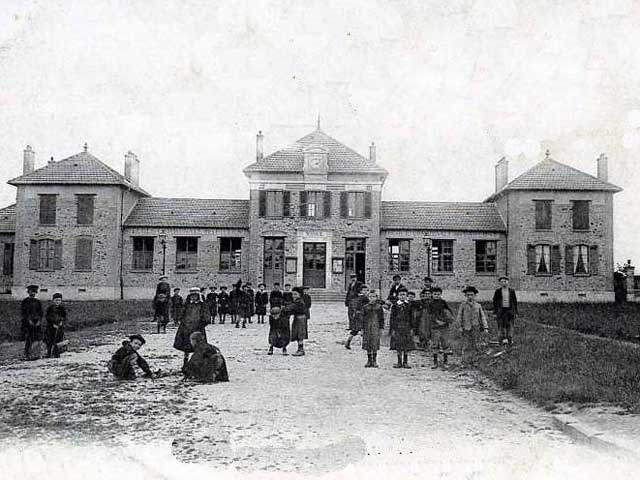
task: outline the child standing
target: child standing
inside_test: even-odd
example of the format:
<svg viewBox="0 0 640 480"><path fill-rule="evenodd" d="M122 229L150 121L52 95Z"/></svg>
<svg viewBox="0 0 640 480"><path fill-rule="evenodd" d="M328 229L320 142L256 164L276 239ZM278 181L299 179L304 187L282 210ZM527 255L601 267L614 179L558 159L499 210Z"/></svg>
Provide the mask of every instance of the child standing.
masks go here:
<svg viewBox="0 0 640 480"><path fill-rule="evenodd" d="M40 301L36 297L39 287L35 285L28 285L27 290L28 296L21 302L22 332L25 340L24 353L26 359L30 359L32 344L41 340L41 322L43 314L42 305Z"/></svg>
<svg viewBox="0 0 640 480"><path fill-rule="evenodd" d="M291 284L287 283L284 287L284 291L282 292L283 304L285 307L289 304L293 302L293 294L291 288Z"/></svg>
<svg viewBox="0 0 640 480"><path fill-rule="evenodd" d="M209 311L209 315L211 324L215 324L215 320L217 313L217 299L218 295L216 291L218 286L212 286L209 292L206 297L206 302L208 306Z"/></svg>
<svg viewBox="0 0 640 480"><path fill-rule="evenodd" d="M310 318L310 310L312 303L312 299L309 293L309 287L305 286L303 286L302 288L301 286L302 295L302 299L305 305L305 314L308 321Z"/></svg>
<svg viewBox="0 0 640 480"><path fill-rule="evenodd" d="M379 295L374 289L368 292L368 303L364 305L361 310L362 324L362 348L367 351L368 361L364 368L378 368L377 361L377 353L380 347L380 333L384 327L384 317L382 305L379 299Z"/></svg>
<svg viewBox="0 0 640 480"><path fill-rule="evenodd" d="M282 312L282 308L278 306L271 307L269 318L269 325L270 327L268 341L269 339L269 348L268 355L272 355L274 347L277 348L282 348L282 354L287 356L287 347L290 341L290 328L288 316Z"/></svg>
<svg viewBox="0 0 640 480"><path fill-rule="evenodd" d="M182 313L184 305L184 300L180 293L180 288L174 288L174 293L171 298L172 314L173 319L176 326L180 323L182 317Z"/></svg>
<svg viewBox="0 0 640 480"><path fill-rule="evenodd" d="M236 328L240 328L240 322L242 322L242 328L246 328L247 321L250 320L251 310L251 299L249 294L247 285L244 286L239 292L237 299L237 308L236 312L237 316L236 324Z"/></svg>
<svg viewBox="0 0 640 480"><path fill-rule="evenodd" d="M291 293L292 295L292 302L285 305L285 313L293 316L293 320L291 328L291 341L296 341L298 344L298 350L292 356L303 356L305 355L303 342L308 338L308 329L306 313L306 306L302 298L302 289L296 286Z"/></svg>
<svg viewBox="0 0 640 480"><path fill-rule="evenodd" d="M242 283L240 279L234 286L229 295L229 312L231 316L231 322L237 325L238 323L238 317L240 305L241 298L243 294L242 287Z"/></svg>
<svg viewBox="0 0 640 480"><path fill-rule="evenodd" d="M169 322L169 300L165 293L158 293L153 301L154 307L154 319L157 324L157 332L159 335L162 329L162 333L166 333L166 327Z"/></svg>
<svg viewBox="0 0 640 480"><path fill-rule="evenodd" d="M255 311L257 315L257 324L265 324L264 318L266 314L267 309L267 305L269 302L269 294L265 290L266 285L264 283L260 283L258 286L259 289L255 296Z"/></svg>
<svg viewBox="0 0 640 480"><path fill-rule="evenodd" d="M349 327L350 333L345 344L345 348L349 350L351 349L351 343L353 339L363 328L363 312L362 308L369 302L368 295L368 285L361 284L358 293L350 299L349 309L350 313L349 320Z"/></svg>
<svg viewBox="0 0 640 480"><path fill-rule="evenodd" d="M465 295L466 299L459 307L456 320L459 322L463 338L462 361L464 366L469 360L474 363L478 349L480 331L488 332L488 325L486 315L480 304L475 300L478 290L472 286L468 286L462 291ZM468 352L471 352L470 359Z"/></svg>
<svg viewBox="0 0 640 480"><path fill-rule="evenodd" d="M208 321L208 307L202 300L200 289L197 287L192 287L189 294L186 299L183 317L174 340L174 348L183 352L184 356L183 366L187 364L189 358L189 354L193 352L193 348L190 339L191 334L197 331L202 332L206 336L206 325Z"/></svg>
<svg viewBox="0 0 640 480"><path fill-rule="evenodd" d="M394 368L411 368L408 364L408 352L415 350L415 344L413 338L413 334L411 312L411 308L408 302L407 295L407 289L403 287L398 289L398 300L391 306L390 321L390 349L396 351L398 361Z"/></svg>
<svg viewBox="0 0 640 480"><path fill-rule="evenodd" d="M428 346L428 339L430 334L429 327L429 310L433 297L432 290L430 289L423 288L420 294L421 309L418 321L418 326L417 331L421 348L426 349Z"/></svg>
<svg viewBox="0 0 640 480"><path fill-rule="evenodd" d="M227 286L221 286L220 291L218 295L218 311L221 324L225 324L226 320L226 316L228 312L229 308L229 295L227 292Z"/></svg>
<svg viewBox="0 0 640 480"><path fill-rule="evenodd" d="M248 320L249 323L252 323L252 318L255 313L255 292L252 286L252 282L247 282L245 286L246 287L245 291L248 296L249 303Z"/></svg>
<svg viewBox="0 0 640 480"><path fill-rule="evenodd" d="M433 359L434 363L432 367L434 369L438 367L438 352L443 356L442 367L446 368L448 360L449 344L449 330L454 318L451 310L447 303L442 297L442 289L438 287L433 287L432 291L433 299L425 309L423 317L426 321L429 334L432 340Z"/></svg>
<svg viewBox="0 0 640 480"><path fill-rule="evenodd" d="M276 281L273 286L273 290L271 292L269 296L269 301L270 307L281 307L284 305L283 298L283 293L280 289L280 284Z"/></svg>
<svg viewBox="0 0 640 480"><path fill-rule="evenodd" d="M47 356L51 358L57 358L60 356L60 352L58 351L57 344L63 340L64 334L64 324L67 318L66 310L62 303L62 294L56 293L52 297L53 301L53 305L49 306L46 312L46 325L44 341L47 346Z"/></svg>

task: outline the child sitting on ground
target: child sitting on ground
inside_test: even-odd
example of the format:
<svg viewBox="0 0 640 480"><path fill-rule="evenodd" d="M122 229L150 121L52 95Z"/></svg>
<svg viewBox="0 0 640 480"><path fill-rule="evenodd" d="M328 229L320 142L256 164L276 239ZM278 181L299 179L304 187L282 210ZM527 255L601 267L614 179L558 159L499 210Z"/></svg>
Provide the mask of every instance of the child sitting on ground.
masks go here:
<svg viewBox="0 0 640 480"><path fill-rule="evenodd" d="M193 354L183 368L183 373L186 379L192 379L198 382L206 383L221 382L225 382L229 381L228 373L224 357L218 348L208 343L204 334L200 332L195 332L190 335L190 339L193 349Z"/></svg>
<svg viewBox="0 0 640 480"><path fill-rule="evenodd" d="M122 342L122 346L115 353L107 365L109 371L117 378L123 380L131 380L136 378L136 367L140 368L145 373L144 378L153 378L153 374L147 362L137 351L146 343L144 338L140 334L135 334L128 337L129 339Z"/></svg>
<svg viewBox="0 0 640 480"><path fill-rule="evenodd" d="M456 320L460 325L460 330L463 336L462 359L462 364L465 365L474 363L479 349L480 331L488 332L488 325L486 315L480 304L475 300L478 290L472 286L468 286L462 291L465 295L466 299L459 307Z"/></svg>

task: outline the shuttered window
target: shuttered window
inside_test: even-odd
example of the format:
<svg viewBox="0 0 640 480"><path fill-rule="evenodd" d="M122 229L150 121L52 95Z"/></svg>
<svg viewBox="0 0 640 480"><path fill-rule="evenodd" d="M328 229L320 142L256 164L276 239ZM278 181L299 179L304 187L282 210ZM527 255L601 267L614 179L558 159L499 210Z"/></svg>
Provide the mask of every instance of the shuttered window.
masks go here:
<svg viewBox="0 0 640 480"><path fill-rule="evenodd" d="M39 220L40 224L45 225L56 225L56 211L57 195L53 194L43 194L39 196Z"/></svg>
<svg viewBox="0 0 640 480"><path fill-rule="evenodd" d="M599 262L598 245L591 245L579 244L577 245L565 245L565 274L570 275L598 275L599 271Z"/></svg>
<svg viewBox="0 0 640 480"><path fill-rule="evenodd" d="M589 212L590 208L590 201L578 200L580 201L572 201L573 230L589 230L590 226Z"/></svg>
<svg viewBox="0 0 640 480"><path fill-rule="evenodd" d="M589 247L586 245L573 245L573 273L576 275L585 275L589 273Z"/></svg>
<svg viewBox="0 0 640 480"><path fill-rule="evenodd" d="M14 243L5 243L3 251L3 275L13 275L14 267L14 253L15 247Z"/></svg>
<svg viewBox="0 0 640 480"><path fill-rule="evenodd" d="M290 203L291 191L259 191L259 217L265 217L278 218L291 216Z"/></svg>
<svg viewBox="0 0 640 480"><path fill-rule="evenodd" d="M535 264L536 266L535 273L543 275L551 273L551 249L549 245L535 245Z"/></svg>
<svg viewBox="0 0 640 480"><path fill-rule="evenodd" d="M481 240L475 240L475 250L476 272L479 273L495 273L497 270L497 241Z"/></svg>
<svg viewBox="0 0 640 480"><path fill-rule="evenodd" d="M198 237L178 237L176 240L176 270L185 271L194 271L197 269L198 251Z"/></svg>
<svg viewBox="0 0 640 480"><path fill-rule="evenodd" d="M306 218L325 218L330 216L330 211L327 211L328 204L327 197L330 197L330 192L322 191L300 191L300 216Z"/></svg>
<svg viewBox="0 0 640 480"><path fill-rule="evenodd" d="M153 271L154 244L154 237L133 237L132 268L133 270L140 271Z"/></svg>
<svg viewBox="0 0 640 480"><path fill-rule="evenodd" d="M552 227L552 209L553 201L547 200L534 200L535 210L535 226L536 230L550 230Z"/></svg>
<svg viewBox="0 0 640 480"><path fill-rule="evenodd" d="M75 271L92 271L92 265L93 239L89 237L80 237L76 239L75 264Z"/></svg>
<svg viewBox="0 0 640 480"><path fill-rule="evenodd" d="M371 218L372 210L372 203L371 192L341 192L340 204L341 210L341 217L346 218Z"/></svg>
<svg viewBox="0 0 640 480"><path fill-rule="evenodd" d="M235 272L241 272L242 244L242 238L236 237L222 237L220 240L220 258L219 269L220 271Z"/></svg>
<svg viewBox="0 0 640 480"><path fill-rule="evenodd" d="M76 196L77 202L77 225L92 225L94 221L94 195L88 195L85 194Z"/></svg>
<svg viewBox="0 0 640 480"><path fill-rule="evenodd" d="M62 268L62 240L44 239L37 240L33 239L30 242L29 268L33 270L48 271L58 270Z"/></svg>
<svg viewBox="0 0 640 480"><path fill-rule="evenodd" d="M407 239L390 239L388 245L389 271L396 272L400 271L405 272L410 270L410 241Z"/></svg>

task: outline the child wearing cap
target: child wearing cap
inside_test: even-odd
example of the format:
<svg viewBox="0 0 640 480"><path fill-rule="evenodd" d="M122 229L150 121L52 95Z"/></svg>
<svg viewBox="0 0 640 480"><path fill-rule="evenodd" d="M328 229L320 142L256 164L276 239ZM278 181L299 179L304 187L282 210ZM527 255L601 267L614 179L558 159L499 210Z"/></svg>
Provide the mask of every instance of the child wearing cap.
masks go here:
<svg viewBox="0 0 640 480"><path fill-rule="evenodd" d="M298 348L296 352L291 355L296 356L305 356L304 345L304 340L308 339L308 329L306 313L306 306L302 298L302 289L299 287L295 287L291 292L292 298L292 302L285 305L285 313L293 316L293 320L291 328L291 341L294 341L298 343Z"/></svg>
<svg viewBox="0 0 640 480"><path fill-rule="evenodd" d="M270 326L268 339L269 345L268 355L273 355L273 348L282 348L282 354L287 356L287 347L290 341L290 328L288 316L283 313L281 306L274 306L270 308L269 325Z"/></svg>
<svg viewBox="0 0 640 480"><path fill-rule="evenodd" d="M21 302L21 321L22 333L25 339L24 354L26 359L30 359L32 344L41 340L41 322L43 315L42 303L35 297L38 292L39 287L35 285L28 285L27 290L28 296Z"/></svg>
<svg viewBox="0 0 640 480"><path fill-rule="evenodd" d="M463 291L466 298L459 307L456 320L459 323L463 338L462 359L463 365L474 362L477 353L479 349L479 343L480 331L488 332L488 325L485 312L479 302L475 300L478 290L472 286L468 286Z"/></svg>
<svg viewBox="0 0 640 480"><path fill-rule="evenodd" d="M362 326L362 349L367 351L368 360L364 368L378 368L377 359L377 353L380 347L380 333L384 327L384 317L382 303L380 302L378 292L372 289L368 293L367 298L368 302L362 306L361 310Z"/></svg>
<svg viewBox="0 0 640 480"><path fill-rule="evenodd" d="M226 320L226 316L229 310L229 295L227 292L227 286L220 286L220 292L218 295L218 311L220 322L220 324L225 324Z"/></svg>
<svg viewBox="0 0 640 480"><path fill-rule="evenodd" d="M212 286L209 290L209 292L206 297L206 301L209 311L210 324L215 324L215 320L217 313L217 309L218 301L217 299L218 295L217 291L217 286Z"/></svg>
<svg viewBox="0 0 640 480"><path fill-rule="evenodd" d="M265 322L264 318L267 313L267 305L269 302L269 294L265 290L266 285L263 283L258 284L258 291L255 295L255 312L257 316L257 324L264 324Z"/></svg>
<svg viewBox="0 0 640 480"><path fill-rule="evenodd" d="M108 363L107 367L112 374L117 378L123 380L131 380L136 378L136 368L140 368L145 373L143 377L152 378L153 374L147 362L138 352L141 347L146 343L144 338L140 334L135 334L128 337L128 340L123 341L121 347L117 350Z"/></svg>
<svg viewBox="0 0 640 480"><path fill-rule="evenodd" d="M154 319L157 324L157 333L160 334L162 329L162 333L166 333L166 327L169 322L169 307L170 309L169 299L166 295L162 292L157 294L153 302L154 308Z"/></svg>
<svg viewBox="0 0 640 480"><path fill-rule="evenodd" d="M284 303L283 298L283 293L280 289L280 284L276 281L273 285L273 289L269 295L269 303L270 307L282 307Z"/></svg>
<svg viewBox="0 0 640 480"><path fill-rule="evenodd" d="M433 299L432 289L423 288L420 293L420 301L421 306L417 321L417 329L416 331L418 335L420 343L419 348L425 349L428 347L429 331L429 307Z"/></svg>
<svg viewBox="0 0 640 480"><path fill-rule="evenodd" d="M390 321L390 349L396 351L398 361L394 368L411 368L408 364L408 352L415 350L413 326L411 315L411 308L408 302L407 289L403 287L398 289L398 300L391 306Z"/></svg>
<svg viewBox="0 0 640 480"><path fill-rule="evenodd" d="M518 313L517 298L515 290L509 287L509 278L502 275L499 279L500 287L494 292L493 301L493 306L499 332L499 339L502 344L507 343L510 347L513 343L513 323Z"/></svg>
<svg viewBox="0 0 640 480"><path fill-rule="evenodd" d="M248 296L248 302L249 310L247 319L249 323L252 323L252 318L255 313L255 292L252 286L252 282L247 282L245 291Z"/></svg>
<svg viewBox="0 0 640 480"><path fill-rule="evenodd" d="M284 286L284 291L282 292L283 304L286 307L288 304L293 302L293 296L291 288L291 284L287 283Z"/></svg>
<svg viewBox="0 0 640 480"><path fill-rule="evenodd" d="M363 307L369 303L368 292L368 286L361 283L357 295L351 297L349 307L350 314L349 315L349 327L350 333L345 343L345 348L350 350L353 338L363 329Z"/></svg>
<svg viewBox="0 0 640 480"><path fill-rule="evenodd" d="M62 303L62 294L55 292L52 298L53 304L48 307L45 315L46 323L44 341L47 346L47 356L51 358L57 358L61 355L58 349L57 344L63 341L64 337L64 323L66 322L67 316L66 310Z"/></svg>
<svg viewBox="0 0 640 480"><path fill-rule="evenodd" d="M204 334L200 332L195 332L190 335L190 340L193 350L193 354L183 369L183 373L186 379L191 379L197 382L207 383L220 382L228 382L229 378L225 359L220 350L215 346L208 343Z"/></svg>
<svg viewBox="0 0 640 480"><path fill-rule="evenodd" d="M184 304L184 300L180 293L180 288L174 288L174 293L171 298L172 316L176 327L181 321Z"/></svg>
<svg viewBox="0 0 640 480"><path fill-rule="evenodd" d="M433 359L434 363L432 368L438 368L438 354L441 354L443 358L442 365L445 369L448 363L450 327L454 319L453 313L447 303L442 297L442 289L438 287L432 287L432 294L433 298L425 308L423 315L424 322L427 326L427 336L430 336L433 354Z"/></svg>

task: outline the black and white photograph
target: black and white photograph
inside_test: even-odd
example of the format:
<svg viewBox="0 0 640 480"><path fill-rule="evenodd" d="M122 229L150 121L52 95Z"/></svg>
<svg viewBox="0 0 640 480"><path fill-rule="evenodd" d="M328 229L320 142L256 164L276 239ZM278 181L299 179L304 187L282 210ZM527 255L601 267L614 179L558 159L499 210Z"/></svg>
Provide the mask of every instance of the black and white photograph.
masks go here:
<svg viewBox="0 0 640 480"><path fill-rule="evenodd" d="M640 465L640 268L640 49L640 0L243 0L1 0L0 13L0 477L8 479L308 479L592 480L637 478Z"/></svg>

